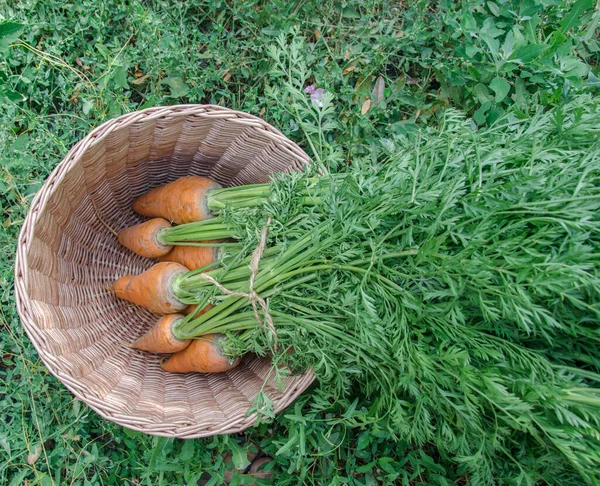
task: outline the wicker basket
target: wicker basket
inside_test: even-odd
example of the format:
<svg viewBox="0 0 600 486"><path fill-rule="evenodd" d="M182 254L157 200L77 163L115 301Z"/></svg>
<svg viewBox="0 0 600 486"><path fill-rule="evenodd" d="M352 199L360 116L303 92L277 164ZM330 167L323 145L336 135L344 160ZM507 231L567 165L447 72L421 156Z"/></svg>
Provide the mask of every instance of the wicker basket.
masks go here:
<svg viewBox="0 0 600 486"><path fill-rule="evenodd" d="M249 356L235 370L219 374L168 374L159 367L159 356L130 349L118 343L133 341L158 318L148 311L118 300L107 288L117 277L143 271L154 263L122 248L103 222L117 230L142 221L131 209L133 199L155 187L189 174L208 176L226 186L267 181L270 173L297 170L310 159L300 148L264 121L250 115L211 105L183 105L149 109L128 114L112 120L94 130L75 146L53 172L35 198L20 234L15 271L17 306L24 328L47 367L78 398L104 417L126 427L154 435L188 438L238 432L252 425L257 416L248 414L249 407L263 386L278 411L290 404L315 379L310 371L288 378L282 391L269 377L270 361Z"/></svg>

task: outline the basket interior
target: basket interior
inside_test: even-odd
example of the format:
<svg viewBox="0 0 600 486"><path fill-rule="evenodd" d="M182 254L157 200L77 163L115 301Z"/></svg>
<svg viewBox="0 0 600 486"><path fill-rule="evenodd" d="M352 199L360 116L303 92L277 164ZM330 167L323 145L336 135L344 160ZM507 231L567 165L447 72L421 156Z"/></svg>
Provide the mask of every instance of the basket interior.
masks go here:
<svg viewBox="0 0 600 486"><path fill-rule="evenodd" d="M186 175L207 176L225 186L264 182L275 172L297 170L309 159L298 147L260 119L217 107L189 105L128 114L104 124L75 146L53 173L35 199L22 231L17 259L16 278L18 305L24 326L46 365L75 395L107 418L133 429L164 436L195 437L243 430L255 421L247 412L258 392L263 388L279 410L291 403L313 380L311 372L288 378L281 389L269 377L269 360L246 356L239 367L222 374L168 374L159 367L160 356L133 350L123 345L140 336L156 321L157 315L116 298L107 288L120 276L144 271L155 262L138 256L120 246L110 228L116 231L142 221L131 209L133 199L151 189Z"/></svg>

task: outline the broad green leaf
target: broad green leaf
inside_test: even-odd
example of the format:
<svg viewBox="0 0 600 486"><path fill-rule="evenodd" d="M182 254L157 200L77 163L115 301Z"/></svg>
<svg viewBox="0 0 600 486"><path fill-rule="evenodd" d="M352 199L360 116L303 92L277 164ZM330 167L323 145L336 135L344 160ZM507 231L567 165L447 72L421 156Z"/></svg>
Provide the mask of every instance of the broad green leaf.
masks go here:
<svg viewBox="0 0 600 486"><path fill-rule="evenodd" d="M149 469L154 470L159 462L166 456L166 451L169 446L172 447L173 439L169 438L161 437L154 437L152 443L153 441L153 447L149 463Z"/></svg>
<svg viewBox="0 0 600 486"><path fill-rule="evenodd" d="M502 46L502 50L506 58L510 57L514 51L514 41L515 39L512 30L507 33L504 42Z"/></svg>
<svg viewBox="0 0 600 486"><path fill-rule="evenodd" d="M496 57L498 53L500 47L500 43L497 38L505 32L497 28L494 22L491 18L487 18L484 22L483 26L480 31L480 36L483 41L487 44L491 52L492 56Z"/></svg>
<svg viewBox="0 0 600 486"><path fill-rule="evenodd" d="M493 57L497 57L498 52L500 47L500 44L498 40L492 37L488 36L482 35L482 39L487 45L489 49L490 53Z"/></svg>
<svg viewBox="0 0 600 486"><path fill-rule="evenodd" d="M87 100L86 102L85 100L82 106L82 111L84 115L90 114L89 113L93 107L94 104L93 101Z"/></svg>
<svg viewBox="0 0 600 486"><path fill-rule="evenodd" d="M488 8L494 16L498 16L500 12L500 8L499 7L495 2L489 1L487 3Z"/></svg>
<svg viewBox="0 0 600 486"><path fill-rule="evenodd" d="M585 63L574 57L568 57L570 58L563 59L561 64L561 68L567 77L582 77L587 76L590 71L590 66Z"/></svg>
<svg viewBox="0 0 600 486"><path fill-rule="evenodd" d="M497 76L490 82L490 87L495 93L495 100L497 103L502 101L506 97L510 90L510 84L503 78Z"/></svg>
<svg viewBox="0 0 600 486"><path fill-rule="evenodd" d="M550 46L546 44L532 44L517 48L511 57L511 59L518 59L525 63L529 62L540 57L543 53L547 51Z"/></svg>
<svg viewBox="0 0 600 486"><path fill-rule="evenodd" d="M358 11L353 8L348 6L344 7L343 6L339 4L335 6L335 11L339 14L344 18L349 19L359 19L362 17L360 13Z"/></svg>
<svg viewBox="0 0 600 486"><path fill-rule="evenodd" d="M25 96L18 92L13 90L7 89L2 88L2 86L0 86L0 97L4 97L10 101L16 103L25 101L27 99Z"/></svg>
<svg viewBox="0 0 600 486"><path fill-rule="evenodd" d="M16 152L21 152L25 153L25 151L31 139L29 135L26 133L22 133L22 134L18 136L14 143L12 145L11 149Z"/></svg>
<svg viewBox="0 0 600 486"><path fill-rule="evenodd" d="M525 81L520 77L515 80L515 102L521 106L525 104L525 97L527 93Z"/></svg>
<svg viewBox="0 0 600 486"><path fill-rule="evenodd" d="M347 7L343 8L341 13L343 18L352 19L359 19L361 18L361 14L356 10L350 7Z"/></svg>
<svg viewBox="0 0 600 486"><path fill-rule="evenodd" d="M9 21L0 22L0 40L3 41L12 37L12 41L19 37L18 36L24 29L24 25L20 23Z"/></svg>
<svg viewBox="0 0 600 486"><path fill-rule="evenodd" d="M392 458L388 457L383 457L379 459L378 460L378 464L381 469L390 474L392 474L396 472L398 468L395 466L395 462Z"/></svg>
<svg viewBox="0 0 600 486"><path fill-rule="evenodd" d="M539 7L534 0L523 0L519 2L519 16L524 20L529 18L536 14L539 10Z"/></svg>
<svg viewBox="0 0 600 486"><path fill-rule="evenodd" d="M0 23L0 53L5 53L7 50L10 44L17 40L19 36L25 27L24 25L16 22L8 21Z"/></svg>
<svg viewBox="0 0 600 486"><path fill-rule="evenodd" d="M10 456L11 450L10 444L6 436L7 435L2 434L4 435L0 435L0 446L5 450L6 454Z"/></svg>
<svg viewBox="0 0 600 486"><path fill-rule="evenodd" d="M42 473L37 476L36 480L36 484L38 484L41 486L55 486L51 476L45 473Z"/></svg>
<svg viewBox="0 0 600 486"><path fill-rule="evenodd" d="M111 57L111 53L109 49L107 47L100 43L96 43L95 46L101 55L105 60L109 60Z"/></svg>
<svg viewBox="0 0 600 486"><path fill-rule="evenodd" d="M76 417L80 415L81 409L81 401L77 400L72 401L72 405L73 415Z"/></svg>
<svg viewBox="0 0 600 486"><path fill-rule="evenodd" d="M567 98L569 93L570 83L569 79L565 79L564 82L563 86L562 93L563 98Z"/></svg>
<svg viewBox="0 0 600 486"><path fill-rule="evenodd" d="M118 66L114 72L113 79L115 83L115 87L120 88L128 88L127 75L127 70L125 66Z"/></svg>
<svg viewBox="0 0 600 486"><path fill-rule="evenodd" d="M279 36L282 32L283 31L279 28L274 27L270 26L272 27L266 27L262 29L261 30L262 33L269 36Z"/></svg>
<svg viewBox="0 0 600 486"><path fill-rule="evenodd" d="M358 399L355 399L352 403L345 411L343 415L346 418L352 417L353 414L358 404ZM363 297L363 303L365 299L369 299L361 289L362 299ZM368 303L367 306L371 306L371 303Z"/></svg>
<svg viewBox="0 0 600 486"><path fill-rule="evenodd" d="M367 432L362 432L359 436L357 442L357 447L356 445L357 450L361 450L365 448L369 445L370 441L370 434Z"/></svg>
<svg viewBox="0 0 600 486"><path fill-rule="evenodd" d="M550 46L554 48L558 48L565 45L569 41L569 37L558 30L556 30L548 37L547 42ZM570 44L569 42L569 47L571 47Z"/></svg>
<svg viewBox="0 0 600 486"><path fill-rule="evenodd" d="M397 96L400 102L407 105L416 107L420 104L419 100L415 97L407 94L401 94Z"/></svg>
<svg viewBox="0 0 600 486"><path fill-rule="evenodd" d="M222 484L221 481L220 476L216 474L214 474L205 484L205 486L215 486L220 483Z"/></svg>
<svg viewBox="0 0 600 486"><path fill-rule="evenodd" d="M247 452L233 439L229 440L229 444L232 455L232 460L233 464L236 469L241 470L245 469L250 463L247 457Z"/></svg>
<svg viewBox="0 0 600 486"><path fill-rule="evenodd" d="M462 27L467 33L472 32L477 30L477 23L471 12L468 11L463 14L461 21L461 25Z"/></svg>
<svg viewBox="0 0 600 486"><path fill-rule="evenodd" d="M181 461L186 462L193 458L194 452L194 441L189 440L185 440L181 450L179 457Z"/></svg>
<svg viewBox="0 0 600 486"><path fill-rule="evenodd" d="M600 52L600 44L597 40L593 39L585 39L584 43L587 49L591 52L595 54L599 52Z"/></svg>
<svg viewBox="0 0 600 486"><path fill-rule="evenodd" d="M405 136L411 134L415 134L419 132L419 127L415 123L408 121L404 120L392 124L392 128L394 129L397 134ZM391 150L395 149L394 145L386 144L382 138L382 143L387 149Z"/></svg>
<svg viewBox="0 0 600 486"><path fill-rule="evenodd" d="M376 460L366 464L365 464L356 468L355 471L360 474L362 474L366 473L370 471L376 466L377 462Z"/></svg>
<svg viewBox="0 0 600 486"><path fill-rule="evenodd" d="M492 100L493 96L489 93L489 91L485 85L481 83L478 83L474 88L473 92L481 104Z"/></svg>
<svg viewBox="0 0 600 486"><path fill-rule="evenodd" d="M470 43L467 43L465 47L465 53L471 58L473 58L476 54L480 52L480 49L476 46Z"/></svg>
<svg viewBox="0 0 600 486"><path fill-rule="evenodd" d="M395 144L394 144L393 140L387 139L388 138L383 138L379 140L381 144L387 151L392 152L394 152L396 148Z"/></svg>
<svg viewBox="0 0 600 486"><path fill-rule="evenodd" d="M492 125L494 123L504 114L504 110L500 107L496 106L491 108L487 115L486 120L488 125Z"/></svg>
<svg viewBox="0 0 600 486"><path fill-rule="evenodd" d="M541 74L536 74L529 77L529 79L530 83L541 84L543 84L546 80L546 76L545 76Z"/></svg>
<svg viewBox="0 0 600 486"><path fill-rule="evenodd" d="M467 69L468 73L475 79L479 79L484 77L486 73L482 70L478 70L475 66L468 66Z"/></svg>
<svg viewBox="0 0 600 486"><path fill-rule="evenodd" d="M283 455L289 452L293 447L297 445L299 439L299 435L295 426L292 430L286 443L277 450L276 455Z"/></svg>
<svg viewBox="0 0 600 486"><path fill-rule="evenodd" d="M597 77L594 73L590 71L588 74L587 86L596 88L600 87L600 78Z"/></svg>
<svg viewBox="0 0 600 486"><path fill-rule="evenodd" d="M578 0L572 5L571 9L567 15L563 18L560 24L560 28L563 33L565 33L569 30L578 26L581 25L581 17L585 11L593 7L595 3L595 0Z"/></svg>
<svg viewBox="0 0 600 486"><path fill-rule="evenodd" d="M513 49L518 49L518 48L526 46L528 43L522 32L519 27L515 26L511 29L511 31L514 37L514 42Z"/></svg>
<svg viewBox="0 0 600 486"><path fill-rule="evenodd" d="M17 473L13 476L11 481L8 486L22 486L24 483L24 479L30 472L31 471L27 468L22 468L22 470Z"/></svg>
<svg viewBox="0 0 600 486"><path fill-rule="evenodd" d="M497 28L495 23L491 18L487 18L484 22L483 26L481 29L481 34L493 38L495 38L505 33L505 31Z"/></svg>
<svg viewBox="0 0 600 486"><path fill-rule="evenodd" d="M540 23L540 16L536 13L535 15L531 16L531 18L524 23L524 35L526 39L527 39L529 43L534 44L539 41L538 36L538 30L537 28Z"/></svg>
<svg viewBox="0 0 600 486"><path fill-rule="evenodd" d="M478 110L474 113L473 118L476 124L480 126L485 124L486 120L486 115L489 110L491 106L491 102L487 102L482 104Z"/></svg>
<svg viewBox="0 0 600 486"><path fill-rule="evenodd" d="M171 88L171 92L170 96L176 98L183 97L188 94L189 90L188 86L185 82L182 77L178 76L172 76L166 78L161 81L161 84L166 84Z"/></svg>
<svg viewBox="0 0 600 486"><path fill-rule="evenodd" d="M125 427L121 428L126 436L131 438L138 439L141 437L143 437L143 433L138 431L132 430Z"/></svg>

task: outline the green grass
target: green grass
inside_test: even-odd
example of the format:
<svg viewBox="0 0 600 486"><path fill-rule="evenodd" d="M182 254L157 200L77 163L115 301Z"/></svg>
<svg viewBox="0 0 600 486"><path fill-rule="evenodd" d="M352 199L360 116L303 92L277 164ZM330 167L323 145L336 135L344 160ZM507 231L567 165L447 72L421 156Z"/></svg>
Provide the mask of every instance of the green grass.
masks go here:
<svg viewBox="0 0 600 486"><path fill-rule="evenodd" d="M335 403L306 394L269 424L265 423L236 436L187 441L155 438L132 432L102 419L77 400L45 369L21 327L15 308L12 276L17 235L33 195L71 146L97 125L114 116L146 107L180 103L214 103L260 115L302 146L314 158L333 167L349 163L382 145L390 150L421 125L438 123L437 113L449 106L466 110L476 127L490 124L508 109L519 115L559 104L579 91L598 91L598 25L600 14L592 0L566 2L559 0L437 2L313 1L140 1L74 2L11 0L0 6L0 17L24 25L13 37L0 25L0 331L0 484L83 485L110 484L194 484L204 472L218 485L226 468L222 456L229 451L240 464L245 450L260 448L275 459L271 466L279 484L467 484L471 479L461 467L431 447L414 448L411 444L391 440L391 432L368 425L368 405L358 395ZM298 100L309 83L326 90L330 103L323 119L309 109L295 111L290 100ZM578 484L575 480L555 478L542 456L529 480Z"/></svg>

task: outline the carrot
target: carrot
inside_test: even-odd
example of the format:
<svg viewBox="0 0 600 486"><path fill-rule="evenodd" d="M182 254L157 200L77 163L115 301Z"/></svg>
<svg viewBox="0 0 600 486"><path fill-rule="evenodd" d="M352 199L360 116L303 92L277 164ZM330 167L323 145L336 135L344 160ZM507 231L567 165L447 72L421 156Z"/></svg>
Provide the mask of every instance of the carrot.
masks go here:
<svg viewBox="0 0 600 486"><path fill-rule="evenodd" d="M150 220L122 230L118 234L118 239L121 245L129 249L139 255L149 258L156 258L167 254L173 250L172 245L163 245L160 241L158 237L160 231L166 228L170 228L171 224L166 220L162 218L155 218Z"/></svg>
<svg viewBox="0 0 600 486"><path fill-rule="evenodd" d="M138 305L143 306L154 312L162 314L170 314L180 312L187 307L187 304L182 303L174 294L172 286L173 280L178 276L188 272L188 269L182 265L172 262L163 262L155 265L141 274L132 276L126 276L119 279L114 283L112 289L118 297L129 301Z"/></svg>
<svg viewBox="0 0 600 486"><path fill-rule="evenodd" d="M161 362L161 366L165 371L176 373L196 372L211 373L224 372L234 368L241 362L240 357L232 361L224 355L220 342L225 337L221 334L208 334L198 339L196 339L186 348L182 351L175 353L168 359Z"/></svg>
<svg viewBox="0 0 600 486"><path fill-rule="evenodd" d="M144 216L151 217L162 217L172 222L179 224L207 219L210 215L210 211L207 206L205 197L208 191L221 188L219 184L209 179L198 176L187 176L163 186L156 188L137 198L133 205L133 210Z"/></svg>
<svg viewBox="0 0 600 486"><path fill-rule="evenodd" d="M174 353L183 350L191 343L191 339L185 340L181 340L175 337L173 333L173 327L185 317L181 314L169 314L160 318L153 327L131 344L132 348L155 353Z"/></svg>
<svg viewBox="0 0 600 486"><path fill-rule="evenodd" d="M125 295L127 291L128 286L131 281L136 275L129 275L121 278L114 282L111 289L118 296Z"/></svg>
<svg viewBox="0 0 600 486"><path fill-rule="evenodd" d="M191 270L203 267L217 260L219 251L218 247L188 246L175 245L170 252L157 258L162 261L170 261L179 263Z"/></svg>
<svg viewBox="0 0 600 486"><path fill-rule="evenodd" d="M198 308L198 304L189 304L187 308L182 311L183 314L188 315L196 312L197 308ZM209 304L203 308L196 316L199 316L207 312L214 307L212 304Z"/></svg>

